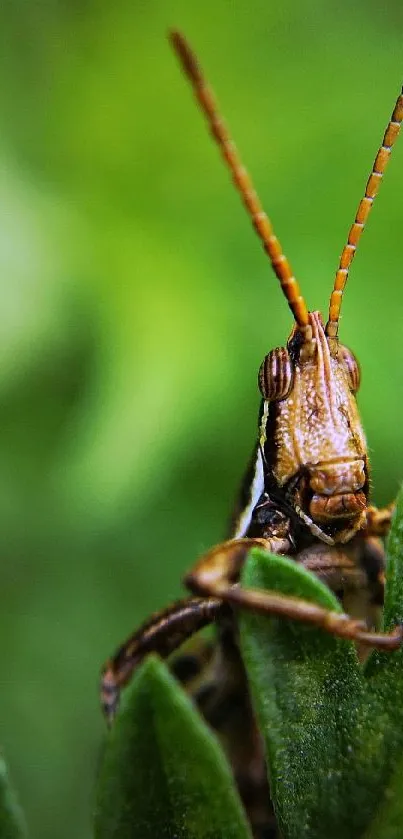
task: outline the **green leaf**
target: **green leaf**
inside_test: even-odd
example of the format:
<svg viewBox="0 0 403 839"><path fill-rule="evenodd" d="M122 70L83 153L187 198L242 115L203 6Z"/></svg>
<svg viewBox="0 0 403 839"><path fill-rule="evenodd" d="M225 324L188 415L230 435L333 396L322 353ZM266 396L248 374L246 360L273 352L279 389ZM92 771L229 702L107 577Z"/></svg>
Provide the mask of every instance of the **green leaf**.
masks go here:
<svg viewBox="0 0 403 839"><path fill-rule="evenodd" d="M383 628L388 631L398 624L403 624L403 486L396 500L396 510L387 542L387 564L385 600L383 620ZM369 662L367 668L368 675L380 676L384 679L383 669L392 670L402 681L403 688L403 646L392 656L388 653L375 653Z"/></svg>
<svg viewBox="0 0 403 839"><path fill-rule="evenodd" d="M400 758L393 772L390 780L383 791L383 795L380 802L377 814L368 831L365 835L365 839L402 839L403 833L403 799L402 795L403 785L403 758Z"/></svg>
<svg viewBox="0 0 403 839"><path fill-rule="evenodd" d="M360 781L370 796L373 757L366 733L361 724L364 695L364 684L355 650L352 644L295 621L243 613L240 617L242 647L262 733L265 740L272 796L279 824L285 839L340 839L356 839L366 822L366 813L357 799L356 766L352 756L358 756ZM269 555L262 551L252 551L242 578L243 585L255 588L265 588L300 597L340 612L340 604L326 586L294 561Z"/></svg>
<svg viewBox="0 0 403 839"><path fill-rule="evenodd" d="M239 798L233 787L231 772L220 748L184 693L161 661L151 657L140 668L127 692L123 705L108 737L101 767L97 797L95 839L199 839L251 839Z"/></svg>
<svg viewBox="0 0 403 839"><path fill-rule="evenodd" d="M387 629L391 628L397 623L403 623L403 486L396 500L396 510L387 542L387 581L385 597L384 618L384 624ZM400 649L400 656L403 657L403 649Z"/></svg>
<svg viewBox="0 0 403 839"><path fill-rule="evenodd" d="M23 839L26 835L25 822L14 792L10 786L4 761L1 757L0 760L0 839Z"/></svg>
<svg viewBox="0 0 403 839"><path fill-rule="evenodd" d="M379 746L376 760L378 773L380 777L379 792L379 812L368 836L372 839L400 839L403 834L403 703L403 646L393 653L383 653L376 651L372 654L365 670L368 688L368 699L372 713L371 724L377 728ZM387 577L384 616L384 627L388 630L403 622L403 487L397 499L397 506L387 543Z"/></svg>
<svg viewBox="0 0 403 839"><path fill-rule="evenodd" d="M259 721L266 744L273 801L284 839L314 839L343 837L353 839L365 835L369 839L399 839L403 834L403 649L390 653L373 652L363 670L359 665L353 645L294 621L244 614L240 616L242 646ZM340 606L328 589L295 562L256 551L248 559L242 582L249 587L265 588L311 600L330 609L340 610ZM403 621L403 494L400 495L388 543L387 583L384 622L386 630Z"/></svg>

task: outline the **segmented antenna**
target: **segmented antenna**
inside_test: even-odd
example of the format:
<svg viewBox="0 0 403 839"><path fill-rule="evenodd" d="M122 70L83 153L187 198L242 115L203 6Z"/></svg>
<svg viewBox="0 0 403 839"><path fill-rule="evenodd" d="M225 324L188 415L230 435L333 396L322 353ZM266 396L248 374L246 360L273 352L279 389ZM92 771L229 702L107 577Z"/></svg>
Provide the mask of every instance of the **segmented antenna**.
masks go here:
<svg viewBox="0 0 403 839"><path fill-rule="evenodd" d="M204 77L196 57L182 34L172 30L169 34L170 41L191 84L201 108L207 119L210 130L231 172L234 183L252 220L255 229L263 244L299 328L309 337L308 318L308 311L303 297L290 265L274 232L271 223L263 209L248 173L242 163L235 145L223 120L219 113L213 92Z"/></svg>
<svg viewBox="0 0 403 839"><path fill-rule="evenodd" d="M347 281L350 267L366 222L379 189L380 184L391 154L392 148L398 136L403 118L403 87L402 89L384 135L383 141L375 159L370 176L367 183L364 196L360 201L354 222L349 232L347 243L343 249L335 279L333 290L330 299L328 321L325 330L327 335L333 337L337 336L342 297Z"/></svg>

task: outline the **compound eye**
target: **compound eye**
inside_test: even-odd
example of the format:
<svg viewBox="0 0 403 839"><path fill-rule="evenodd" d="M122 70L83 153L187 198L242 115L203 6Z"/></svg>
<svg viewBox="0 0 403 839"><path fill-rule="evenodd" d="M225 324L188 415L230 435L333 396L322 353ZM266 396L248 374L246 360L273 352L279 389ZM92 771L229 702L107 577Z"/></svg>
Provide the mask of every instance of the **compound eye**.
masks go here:
<svg viewBox="0 0 403 839"><path fill-rule="evenodd" d="M291 388L293 376L293 372L291 360L287 348L281 347L270 351L263 361L260 368L258 376L258 382L260 391L264 399L270 401L280 400L286 397Z"/></svg>
<svg viewBox="0 0 403 839"><path fill-rule="evenodd" d="M344 364L347 374L348 383L351 391L355 394L359 389L361 378L361 373L359 364L354 354L345 346L341 345L340 348Z"/></svg>

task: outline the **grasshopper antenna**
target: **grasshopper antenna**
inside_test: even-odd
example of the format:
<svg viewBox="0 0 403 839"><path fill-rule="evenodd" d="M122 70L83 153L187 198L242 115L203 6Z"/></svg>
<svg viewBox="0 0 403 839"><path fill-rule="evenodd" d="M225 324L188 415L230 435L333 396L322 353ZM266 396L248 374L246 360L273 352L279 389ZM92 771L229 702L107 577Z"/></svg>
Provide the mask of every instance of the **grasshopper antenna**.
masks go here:
<svg viewBox="0 0 403 839"><path fill-rule="evenodd" d="M375 159L366 187L364 196L360 201L354 222L350 229L347 242L343 249L335 279L333 290L330 299L328 320L325 331L329 337L337 337L342 298L349 274L349 270L368 217L379 189L382 178L391 155L392 148L398 136L403 118L403 88L397 99L392 115L385 132L383 140Z"/></svg>
<svg viewBox="0 0 403 839"><path fill-rule="evenodd" d="M220 149L224 159L229 168L235 185L251 218L256 231L270 260L298 327L304 335L305 339L309 341L312 337L306 304L288 261L277 238L274 233L271 223L262 206L249 175L243 164L225 123L219 112L213 92L205 79L196 57L183 35L174 30L169 33L169 38L183 69L189 80L199 104L207 120L210 130Z"/></svg>

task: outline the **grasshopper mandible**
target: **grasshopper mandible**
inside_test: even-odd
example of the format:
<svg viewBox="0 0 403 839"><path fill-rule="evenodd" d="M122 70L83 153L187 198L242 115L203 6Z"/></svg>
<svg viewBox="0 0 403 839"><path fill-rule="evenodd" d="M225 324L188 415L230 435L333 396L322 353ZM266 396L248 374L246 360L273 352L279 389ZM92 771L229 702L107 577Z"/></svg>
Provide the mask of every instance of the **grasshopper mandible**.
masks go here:
<svg viewBox="0 0 403 839"><path fill-rule="evenodd" d="M205 554L185 577L185 584L193 595L154 615L131 636L105 666L102 679L102 705L110 723L116 710L120 691L146 654L154 651L165 658L205 625L216 621L219 629L219 643L203 657L215 662L207 692L203 685L194 698L211 725L220 729L234 706L234 695L238 696L238 738L241 725L243 743L250 741L249 758L260 754L247 686L237 644L236 610L243 609L300 620L363 645L392 650L402 644L401 626L386 635L376 631L376 614L383 602L385 556L381 539L389 529L394 504L382 510L369 505L369 456L355 397L360 383L360 369L354 354L339 342L338 329L342 297L355 252L403 120L403 90L398 98L340 259L331 296L326 326L319 311L309 312L293 272L243 165L196 58L183 36L175 31L170 34L171 43L186 74L274 270L295 322L286 346L270 350L259 370L259 387L262 398L258 424L258 439L241 491L230 538ZM330 612L308 602L270 592L244 589L237 584L246 556L253 546L261 546L270 552L289 556L314 572L336 592L349 614ZM238 768L235 745L228 748L242 797L249 811L254 809L248 798L255 785L265 786L264 757L260 755L259 783L248 778L244 755L243 772ZM197 658L187 655L173 663L174 672L185 682L200 669ZM258 822L267 824L268 816L252 819L257 834Z"/></svg>

